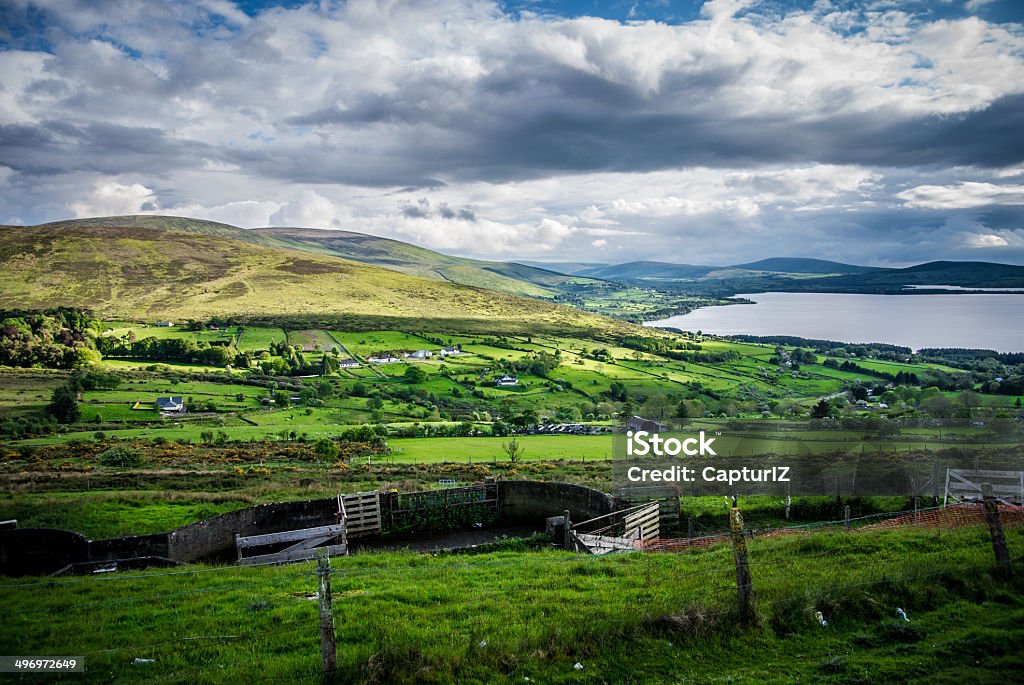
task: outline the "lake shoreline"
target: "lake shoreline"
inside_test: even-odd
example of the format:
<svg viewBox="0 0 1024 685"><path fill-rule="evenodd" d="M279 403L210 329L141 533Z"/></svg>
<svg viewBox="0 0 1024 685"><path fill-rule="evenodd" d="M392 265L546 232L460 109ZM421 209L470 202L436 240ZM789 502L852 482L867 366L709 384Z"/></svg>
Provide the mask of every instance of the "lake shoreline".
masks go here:
<svg viewBox="0 0 1024 685"><path fill-rule="evenodd" d="M881 343L904 346L916 350L923 348L961 348L990 349L1000 352L1024 352L1024 298L1006 297L1020 292L992 292L915 290L898 295L894 293L818 293L777 291L738 294L734 297L754 302L752 307L715 306L698 308L687 314L644 322L645 326L674 328L716 335L792 336L811 339L826 339L856 344ZM929 299L917 297L928 293Z"/></svg>

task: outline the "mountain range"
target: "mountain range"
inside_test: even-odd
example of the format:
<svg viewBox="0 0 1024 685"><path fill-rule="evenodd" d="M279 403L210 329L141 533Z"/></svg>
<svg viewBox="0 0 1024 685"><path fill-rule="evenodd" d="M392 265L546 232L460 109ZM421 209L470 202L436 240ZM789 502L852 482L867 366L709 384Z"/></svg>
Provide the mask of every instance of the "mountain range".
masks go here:
<svg viewBox="0 0 1024 685"><path fill-rule="evenodd" d="M1024 288L1024 266L982 262L935 261L903 268L893 268L855 265L819 259L786 257L765 259L753 262L724 266L681 264L653 261L640 261L610 265L560 263L547 265L550 269L561 268L568 274L637 285L679 287L687 284L697 293L710 289L723 294L741 292L762 292L767 290L837 292L905 292L905 286L941 285L968 288ZM530 266L544 267L542 262L528 262Z"/></svg>
<svg viewBox="0 0 1024 685"><path fill-rule="evenodd" d="M34 226L0 226L0 307L37 309L62 305L90 308L104 318L199 319L220 316L256 320L289 316L350 326L429 331L538 332L570 328L598 334L624 330L629 324L553 302L555 298L580 304L582 297L637 286L718 298L743 292L788 291L905 293L905 285L942 285L969 288L1024 288L1024 267L982 262L932 262L901 269L864 266L807 258L776 258L725 266L707 266L648 261L619 264L512 262L487 261L452 256L396 240L347 231L286 227L248 230L216 222L178 217L140 215L69 220ZM633 290L634 297L647 298L648 290Z"/></svg>

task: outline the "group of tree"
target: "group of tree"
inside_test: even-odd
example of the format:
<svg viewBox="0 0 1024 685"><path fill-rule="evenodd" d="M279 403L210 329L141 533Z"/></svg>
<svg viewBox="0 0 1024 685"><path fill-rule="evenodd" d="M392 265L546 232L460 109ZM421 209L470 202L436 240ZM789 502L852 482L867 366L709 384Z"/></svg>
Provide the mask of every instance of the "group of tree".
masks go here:
<svg viewBox="0 0 1024 685"><path fill-rule="evenodd" d="M0 365L28 368L74 369L98 363L100 357L95 348L95 341L101 325L86 312L70 308L57 308L36 312L21 310L0 310Z"/></svg>
<svg viewBox="0 0 1024 685"><path fill-rule="evenodd" d="M227 343L221 344L195 341L188 338L175 338L159 339L152 337L138 339L132 330L122 336L103 336L96 340L96 348L104 358L125 358L145 360L183 362L223 367L234 363L238 352L233 346Z"/></svg>

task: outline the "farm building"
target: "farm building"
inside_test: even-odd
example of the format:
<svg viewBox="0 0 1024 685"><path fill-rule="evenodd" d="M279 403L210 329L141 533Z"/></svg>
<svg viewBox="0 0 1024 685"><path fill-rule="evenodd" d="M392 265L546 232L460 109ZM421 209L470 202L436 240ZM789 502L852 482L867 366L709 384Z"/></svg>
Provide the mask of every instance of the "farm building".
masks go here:
<svg viewBox="0 0 1024 685"><path fill-rule="evenodd" d="M631 416L627 422L627 430L644 431L655 433L666 430L665 424L637 416Z"/></svg>
<svg viewBox="0 0 1024 685"><path fill-rule="evenodd" d="M495 380L495 385L499 387L518 386L518 378L514 376L504 375Z"/></svg>
<svg viewBox="0 0 1024 685"><path fill-rule="evenodd" d="M443 357L455 355L463 354L462 350L455 347L445 347L440 350L438 354Z"/></svg>
<svg viewBox="0 0 1024 685"><path fill-rule="evenodd" d="M360 366L360 365L356 360L349 358L345 359L338 359L338 368L356 368Z"/></svg>
<svg viewBox="0 0 1024 685"><path fill-rule="evenodd" d="M186 411L183 401L183 397L161 397L156 400L156 406L161 412L176 413L182 413Z"/></svg>
<svg viewBox="0 0 1024 685"><path fill-rule="evenodd" d="M378 356L372 356L367 358L367 361L372 364L378 364L397 363L401 362L401 359L395 357L389 354L390 355Z"/></svg>
<svg viewBox="0 0 1024 685"><path fill-rule="evenodd" d="M433 353L428 350L423 349L412 352L404 354L405 357L416 359L424 359L432 357Z"/></svg>
<svg viewBox="0 0 1024 685"><path fill-rule="evenodd" d="M154 326L161 327L172 327L176 325L173 322L169 321L165 321L161 322L157 322Z"/></svg>

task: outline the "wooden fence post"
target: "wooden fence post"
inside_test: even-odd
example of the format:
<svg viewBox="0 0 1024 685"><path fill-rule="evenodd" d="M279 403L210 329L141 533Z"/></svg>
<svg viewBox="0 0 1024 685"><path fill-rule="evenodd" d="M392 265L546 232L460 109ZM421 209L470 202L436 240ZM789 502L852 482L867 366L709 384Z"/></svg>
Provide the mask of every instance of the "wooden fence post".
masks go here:
<svg viewBox="0 0 1024 685"><path fill-rule="evenodd" d="M754 619L753 594L746 540L744 534L742 516L739 507L732 507L730 511L730 530L736 568L736 573L740 618L743 623L748 624L752 623Z"/></svg>
<svg viewBox="0 0 1024 685"><path fill-rule="evenodd" d="M851 513L851 509L849 505L846 505L844 511L844 527L846 531L850 530Z"/></svg>
<svg viewBox="0 0 1024 685"><path fill-rule="evenodd" d="M317 564L317 572L319 583L318 591L320 614L322 670L326 674L333 674L336 670L336 652L334 619L331 593L330 560L326 549L318 555Z"/></svg>
<svg viewBox="0 0 1024 685"><path fill-rule="evenodd" d="M988 527L998 570L1006 576L1012 576L1012 565L1000 519L998 507L998 501L993 495L992 485L984 482L981 486L983 498L983 507L984 517Z"/></svg>
<svg viewBox="0 0 1024 685"><path fill-rule="evenodd" d="M694 521L693 517L688 517L688 538L693 538L695 529L694 525Z"/></svg>
<svg viewBox="0 0 1024 685"><path fill-rule="evenodd" d="M571 523L569 510L564 510L564 528L563 545L564 549L569 550L573 549L571 534Z"/></svg>

